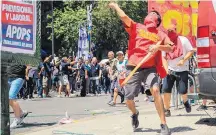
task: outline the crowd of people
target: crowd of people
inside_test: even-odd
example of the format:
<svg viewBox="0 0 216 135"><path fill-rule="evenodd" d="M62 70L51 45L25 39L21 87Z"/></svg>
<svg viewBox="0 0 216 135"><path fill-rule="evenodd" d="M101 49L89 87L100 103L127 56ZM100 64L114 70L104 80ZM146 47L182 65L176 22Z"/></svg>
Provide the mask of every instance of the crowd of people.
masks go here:
<svg viewBox="0 0 216 135"><path fill-rule="evenodd" d="M84 98L88 94L96 95L100 95L102 92L106 94L111 93L111 98L110 105L114 105L116 101L116 93L121 96L121 100L123 103L124 99L123 91L120 90L119 92L115 89L118 84L117 78L119 74L119 76L124 76L126 70L127 58L122 51L117 51L116 56L112 50L108 54L108 59L105 59L100 62L94 57L90 59L77 58L70 56L61 58L57 57L48 56L42 58L40 63L37 68L27 64L26 69L28 72L26 76L25 81L18 95L19 98L28 99L34 98L36 97L40 98L51 97L50 92L54 91L58 93L57 97L70 97L74 94L77 94ZM37 94L37 96L34 95Z"/></svg>

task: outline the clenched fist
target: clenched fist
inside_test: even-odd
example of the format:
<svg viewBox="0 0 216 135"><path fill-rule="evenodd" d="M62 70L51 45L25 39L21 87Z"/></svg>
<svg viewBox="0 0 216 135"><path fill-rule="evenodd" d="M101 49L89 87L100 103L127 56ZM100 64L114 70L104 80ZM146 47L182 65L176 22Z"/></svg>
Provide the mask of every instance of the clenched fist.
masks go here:
<svg viewBox="0 0 216 135"><path fill-rule="evenodd" d="M115 9L118 5L118 4L114 2L110 2L109 5L110 8Z"/></svg>

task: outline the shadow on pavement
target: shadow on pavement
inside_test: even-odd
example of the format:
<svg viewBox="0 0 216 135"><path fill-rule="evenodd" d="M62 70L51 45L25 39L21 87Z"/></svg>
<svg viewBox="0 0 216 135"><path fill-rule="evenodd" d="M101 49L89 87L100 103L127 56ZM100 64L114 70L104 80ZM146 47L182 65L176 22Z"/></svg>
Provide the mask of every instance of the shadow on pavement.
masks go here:
<svg viewBox="0 0 216 135"><path fill-rule="evenodd" d="M210 126L216 126L216 118L203 118L201 119L194 124L200 124Z"/></svg>
<svg viewBox="0 0 216 135"><path fill-rule="evenodd" d="M177 127L171 128L171 131L172 133L177 132L185 132L194 130L196 130L192 128L187 126L181 126Z"/></svg>
<svg viewBox="0 0 216 135"><path fill-rule="evenodd" d="M54 122L50 122L52 123L24 123L19 127L17 128L24 128L37 127L50 126L52 126L58 123Z"/></svg>
<svg viewBox="0 0 216 135"><path fill-rule="evenodd" d="M195 130L196 129L193 129L189 127L183 126L178 127L172 128L170 129L172 133L177 132L183 132ZM138 128L133 132L153 132L160 133L160 129L156 129L146 128L142 129L144 128Z"/></svg>
<svg viewBox="0 0 216 135"><path fill-rule="evenodd" d="M174 115L170 117L174 117L177 116L175 117L184 116L188 117L195 116L207 116L207 114L177 114L179 115Z"/></svg>

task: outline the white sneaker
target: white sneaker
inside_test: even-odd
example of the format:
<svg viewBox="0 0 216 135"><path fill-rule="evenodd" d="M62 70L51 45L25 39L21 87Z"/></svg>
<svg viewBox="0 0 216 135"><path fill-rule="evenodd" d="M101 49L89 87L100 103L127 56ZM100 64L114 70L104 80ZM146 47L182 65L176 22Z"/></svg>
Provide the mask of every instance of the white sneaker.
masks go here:
<svg viewBox="0 0 216 135"><path fill-rule="evenodd" d="M28 116L28 112L27 111L23 111L23 113L20 118L20 125L22 123L24 118Z"/></svg>
<svg viewBox="0 0 216 135"><path fill-rule="evenodd" d="M11 129L18 127L20 124L20 120L16 118L15 117L11 125L10 126Z"/></svg>
<svg viewBox="0 0 216 135"><path fill-rule="evenodd" d="M61 98L61 95L56 96L59 98Z"/></svg>
<svg viewBox="0 0 216 135"><path fill-rule="evenodd" d="M14 118L13 122L12 123L10 126L10 128L13 128L11 129L18 127L23 121L26 116L27 118L28 112L27 111L23 111L23 113L20 118Z"/></svg>

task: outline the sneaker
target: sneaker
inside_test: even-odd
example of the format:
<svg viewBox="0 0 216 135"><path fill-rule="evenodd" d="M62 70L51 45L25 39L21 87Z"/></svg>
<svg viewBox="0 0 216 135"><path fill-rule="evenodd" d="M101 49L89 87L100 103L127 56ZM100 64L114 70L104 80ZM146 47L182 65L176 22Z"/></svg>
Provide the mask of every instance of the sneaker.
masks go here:
<svg viewBox="0 0 216 135"><path fill-rule="evenodd" d="M207 110L207 106L205 105L200 105L196 110L198 111Z"/></svg>
<svg viewBox="0 0 216 135"><path fill-rule="evenodd" d="M23 119L27 117L28 116L28 112L27 111L23 111L23 113L20 118L20 123L22 123Z"/></svg>
<svg viewBox="0 0 216 135"><path fill-rule="evenodd" d="M24 118L27 117L28 113L27 111L23 111L23 113L20 118L14 118L14 119L11 125L10 124L10 128L12 128L12 129L17 127L22 123Z"/></svg>
<svg viewBox="0 0 216 135"><path fill-rule="evenodd" d="M191 106L187 100L184 104L186 112L189 113L191 112Z"/></svg>
<svg viewBox="0 0 216 135"><path fill-rule="evenodd" d="M134 132L139 125L139 121L138 119L139 113L139 111L137 109L137 113L132 115L131 117L132 119L132 125Z"/></svg>
<svg viewBox="0 0 216 135"><path fill-rule="evenodd" d="M110 102L109 105L112 106L116 106L116 103L112 102Z"/></svg>
<svg viewBox="0 0 216 135"><path fill-rule="evenodd" d="M171 115L171 114L170 110L165 110L165 115L166 117L170 117Z"/></svg>
<svg viewBox="0 0 216 135"><path fill-rule="evenodd" d="M113 102L113 99L112 99L106 104L111 104L109 103Z"/></svg>
<svg viewBox="0 0 216 135"><path fill-rule="evenodd" d="M51 95L47 94L49 95L45 96L51 98Z"/></svg>
<svg viewBox="0 0 216 135"><path fill-rule="evenodd" d="M11 125L10 126L11 129L18 127L20 124L19 120L20 122L20 120L16 118L15 117Z"/></svg>
<svg viewBox="0 0 216 135"><path fill-rule="evenodd" d="M58 98L61 98L61 95L57 95Z"/></svg>
<svg viewBox="0 0 216 135"><path fill-rule="evenodd" d="M46 94L43 94L43 98L46 98Z"/></svg>
<svg viewBox="0 0 216 135"><path fill-rule="evenodd" d="M166 124L162 124L160 125L161 127L161 131L160 135L171 135L171 133L167 125Z"/></svg>

